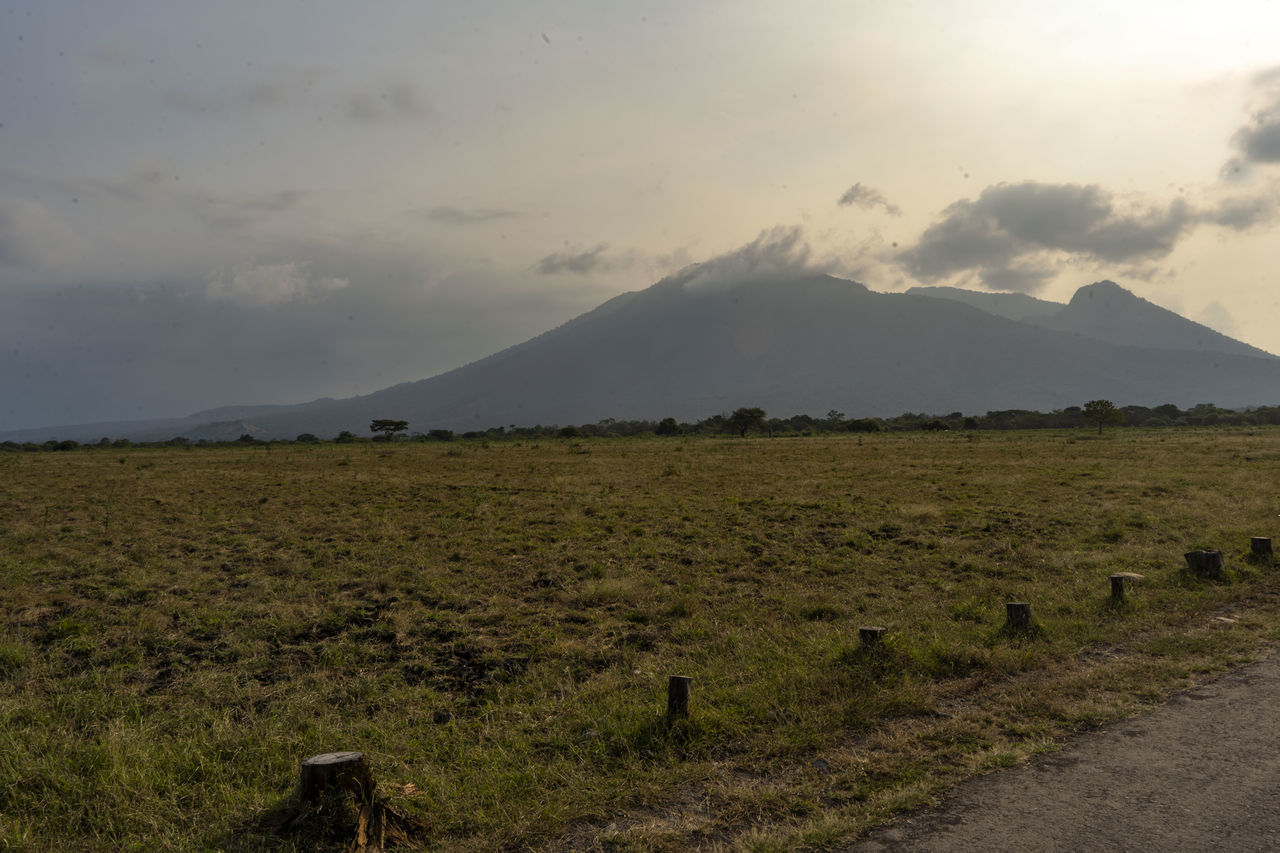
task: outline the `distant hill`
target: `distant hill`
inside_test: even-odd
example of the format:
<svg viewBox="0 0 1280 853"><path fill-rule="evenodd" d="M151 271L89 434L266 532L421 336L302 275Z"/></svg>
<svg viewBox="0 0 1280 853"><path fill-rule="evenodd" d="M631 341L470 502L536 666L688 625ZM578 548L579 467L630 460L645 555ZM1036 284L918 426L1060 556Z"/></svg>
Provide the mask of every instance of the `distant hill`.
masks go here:
<svg viewBox="0 0 1280 853"><path fill-rule="evenodd" d="M965 303L992 314L1056 330L1089 337L1115 344L1148 348L1227 353L1274 359L1272 354L1229 337L1139 297L1108 279L1080 288L1067 305L1038 299L1021 293L980 292L951 287L912 287L906 293L942 298Z"/></svg>
<svg viewBox="0 0 1280 853"><path fill-rule="evenodd" d="M1021 293L983 292L943 286L917 286L906 290L907 294L949 299L971 305L992 314L1019 321L1036 321L1053 316L1065 308L1063 304L1040 299Z"/></svg>
<svg viewBox="0 0 1280 853"><path fill-rule="evenodd" d="M1079 289L1068 305L1051 317L1034 321L1045 327L1119 344L1159 349L1186 350L1208 353L1225 353L1275 359L1272 354L1229 337L1140 298L1112 281L1102 281Z"/></svg>
<svg viewBox="0 0 1280 853"><path fill-rule="evenodd" d="M77 427L43 431L43 436L93 441L101 435L154 439L179 433L191 438L234 438L240 434L292 438L304 431L330 438L343 429L366 436L371 418L406 419L412 432L441 428L463 431L510 425L588 424L605 418L694 420L741 406L760 406L776 416L841 410L852 417L1023 408L1051 411L1101 397L1123 404L1191 406L1206 401L1229 407L1280 403L1280 359L1165 311L1108 282L1085 287L1053 316L1021 321L953 299L918 293L878 294L857 283L820 275L708 285L695 267L638 292L624 294L551 331L456 370L361 397L260 410L230 408L211 412L203 424L192 418L117 431L102 423L79 439ZM0 438L41 440L33 430ZM987 301L987 305L1030 305L1019 300Z"/></svg>

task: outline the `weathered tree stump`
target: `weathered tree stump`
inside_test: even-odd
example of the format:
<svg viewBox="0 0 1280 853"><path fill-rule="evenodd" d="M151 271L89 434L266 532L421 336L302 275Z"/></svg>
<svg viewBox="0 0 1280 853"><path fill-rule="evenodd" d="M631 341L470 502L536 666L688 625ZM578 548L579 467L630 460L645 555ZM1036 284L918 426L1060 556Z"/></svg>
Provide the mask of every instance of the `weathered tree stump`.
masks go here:
<svg viewBox="0 0 1280 853"><path fill-rule="evenodd" d="M1109 576L1111 587L1111 596L1113 600L1119 601L1124 599L1126 590L1126 585L1141 579L1142 575L1130 572L1113 573Z"/></svg>
<svg viewBox="0 0 1280 853"><path fill-rule="evenodd" d="M1223 578L1225 564L1222 551L1216 549L1189 551L1184 556L1191 571L1198 576L1214 578Z"/></svg>
<svg viewBox="0 0 1280 853"><path fill-rule="evenodd" d="M681 676L670 676L668 686L667 719L669 723L678 717L687 717L689 713L688 709L690 693L691 677Z"/></svg>
<svg viewBox="0 0 1280 853"><path fill-rule="evenodd" d="M1006 626L1009 630L1024 631L1031 629L1031 604L1023 602L1006 602Z"/></svg>
<svg viewBox="0 0 1280 853"><path fill-rule="evenodd" d="M352 793L362 802L368 802L373 795L374 783L369 763L363 752L335 752L313 756L301 762L300 797L305 802L314 802L325 791L336 788Z"/></svg>
<svg viewBox="0 0 1280 853"><path fill-rule="evenodd" d="M1271 559L1273 553L1271 537L1251 537L1251 551L1254 557Z"/></svg>
<svg viewBox="0 0 1280 853"><path fill-rule="evenodd" d="M862 626L858 629L861 646L868 649L877 647L881 642L886 631L885 627L877 626Z"/></svg>

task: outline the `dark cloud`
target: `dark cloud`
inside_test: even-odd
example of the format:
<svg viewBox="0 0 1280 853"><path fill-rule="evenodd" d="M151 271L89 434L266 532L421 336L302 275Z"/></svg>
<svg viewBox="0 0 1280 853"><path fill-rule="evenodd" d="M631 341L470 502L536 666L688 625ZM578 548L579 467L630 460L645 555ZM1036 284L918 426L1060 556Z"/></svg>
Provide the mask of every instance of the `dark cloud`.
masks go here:
<svg viewBox="0 0 1280 853"><path fill-rule="evenodd" d="M1064 256L1104 263L1133 263L1158 259L1168 255L1182 236L1204 218L1186 202L1179 199L1167 204L1119 210L1111 193L1097 185L1025 183L991 185L975 200L961 200L944 209L942 219L925 230L917 244L898 253L895 260L916 278L931 283L961 274L976 274L987 287L1034 291L1054 276L1053 264Z"/></svg>
<svg viewBox="0 0 1280 853"><path fill-rule="evenodd" d="M1241 150L1248 161L1256 163L1273 163L1280 162L1280 105L1275 105L1267 114L1257 116L1253 125L1240 129L1234 138L1234 142Z"/></svg>
<svg viewBox="0 0 1280 853"><path fill-rule="evenodd" d="M424 211L416 211L428 220L450 225L467 225L517 217L523 215L517 211L497 208L476 208L464 209L451 206L437 206Z"/></svg>
<svg viewBox="0 0 1280 853"><path fill-rule="evenodd" d="M413 83L395 82L375 91L358 92L349 96L344 105L344 114L354 121L365 123L379 123L398 120L418 120L429 117L433 111L432 106Z"/></svg>
<svg viewBox="0 0 1280 853"><path fill-rule="evenodd" d="M1233 230L1245 230L1274 222L1277 214L1277 195L1273 192L1261 192L1250 195L1237 196L1225 199L1203 212L1202 219L1207 222Z"/></svg>
<svg viewBox="0 0 1280 853"><path fill-rule="evenodd" d="M856 206L868 209L880 207L887 213L894 216L899 216L902 212L898 206L890 203L880 191L860 183L854 183L840 198L837 202L838 206Z"/></svg>
<svg viewBox="0 0 1280 853"><path fill-rule="evenodd" d="M1280 163L1280 66L1258 74L1253 79L1256 101L1256 106L1247 123L1240 127L1232 137L1231 142L1238 153L1230 158L1220 172L1224 180L1237 180L1248 176L1253 165Z"/></svg>
<svg viewBox="0 0 1280 853"><path fill-rule="evenodd" d="M299 247L297 264L273 256L256 265L227 270L206 280L81 285L5 286L5 306L0 312L0 430L59 424L181 416L220 405L287 403L368 393L402 382L426 378L531 338L597 305L611 293L581 286L531 288L501 275L471 270L438 280L414 260Z"/></svg>
<svg viewBox="0 0 1280 853"><path fill-rule="evenodd" d="M551 254L544 257L534 265L534 269L541 274L547 275L567 273L583 275L595 272L602 272L613 268L612 264L603 255L610 245L606 243L602 243L589 250L583 251L567 250Z"/></svg>

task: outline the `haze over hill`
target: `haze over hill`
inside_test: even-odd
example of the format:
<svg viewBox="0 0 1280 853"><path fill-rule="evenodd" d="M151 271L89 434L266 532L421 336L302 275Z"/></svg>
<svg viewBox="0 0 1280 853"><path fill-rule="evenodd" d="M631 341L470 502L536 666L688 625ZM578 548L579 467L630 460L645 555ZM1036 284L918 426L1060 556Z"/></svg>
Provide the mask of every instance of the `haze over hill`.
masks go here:
<svg viewBox="0 0 1280 853"><path fill-rule="evenodd" d="M953 294L926 289L897 294L873 292L862 284L815 273L748 275L727 279L693 266L642 291L624 294L557 328L461 368L364 396L292 406L225 408L171 421L96 425L6 434L9 439L126 437L151 440L173 437L232 439L246 433L265 438L291 438L306 431L327 438L343 430L366 435L371 418L408 419L414 432L437 428L465 431L501 426L592 423L605 418L694 420L745 405L761 406L773 414L822 413L834 408L856 417L922 412L980 412L1009 408L1055 410L1101 396L1123 404L1190 406L1203 401L1233 407L1280 402L1280 360L1136 297L1110 281L1087 286L1055 313L1019 321L993 310L1035 305L989 293L957 300Z"/></svg>
<svg viewBox="0 0 1280 853"><path fill-rule="evenodd" d="M1019 321L1033 321L1053 316L1065 308L1064 304L1041 299L1022 293L978 291L946 286L917 286L906 290L908 294L950 299L964 303L996 315Z"/></svg>

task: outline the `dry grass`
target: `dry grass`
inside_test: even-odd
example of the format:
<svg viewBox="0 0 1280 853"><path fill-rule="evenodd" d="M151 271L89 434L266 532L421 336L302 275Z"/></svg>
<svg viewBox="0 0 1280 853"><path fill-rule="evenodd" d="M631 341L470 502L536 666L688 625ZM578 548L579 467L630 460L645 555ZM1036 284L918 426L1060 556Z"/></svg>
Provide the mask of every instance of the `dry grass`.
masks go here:
<svg viewBox="0 0 1280 853"><path fill-rule="evenodd" d="M428 821L430 849L591 848L608 841L623 849L783 849L830 844L973 773L1019 761L1073 731L1129 711L1198 676L1246 659L1275 638L1275 569L1246 561L1249 535L1270 535L1280 501L1274 481L1280 431L1159 431L876 435L801 439L565 441L90 451L0 455L0 848L23 849L316 849L317 838L266 833L257 818L287 802L302 757L343 748L367 751L397 808ZM1186 575L1180 554L1195 546L1227 551L1230 582L1210 583ZM668 673L694 677L692 718L668 728L660 716ZM1000 631L1005 600L1032 601L1039 631L1026 637ZM1107 574L1123 570L1146 576L1125 607L1109 604ZM857 648L861 624L887 625L890 639L875 655Z"/></svg>

